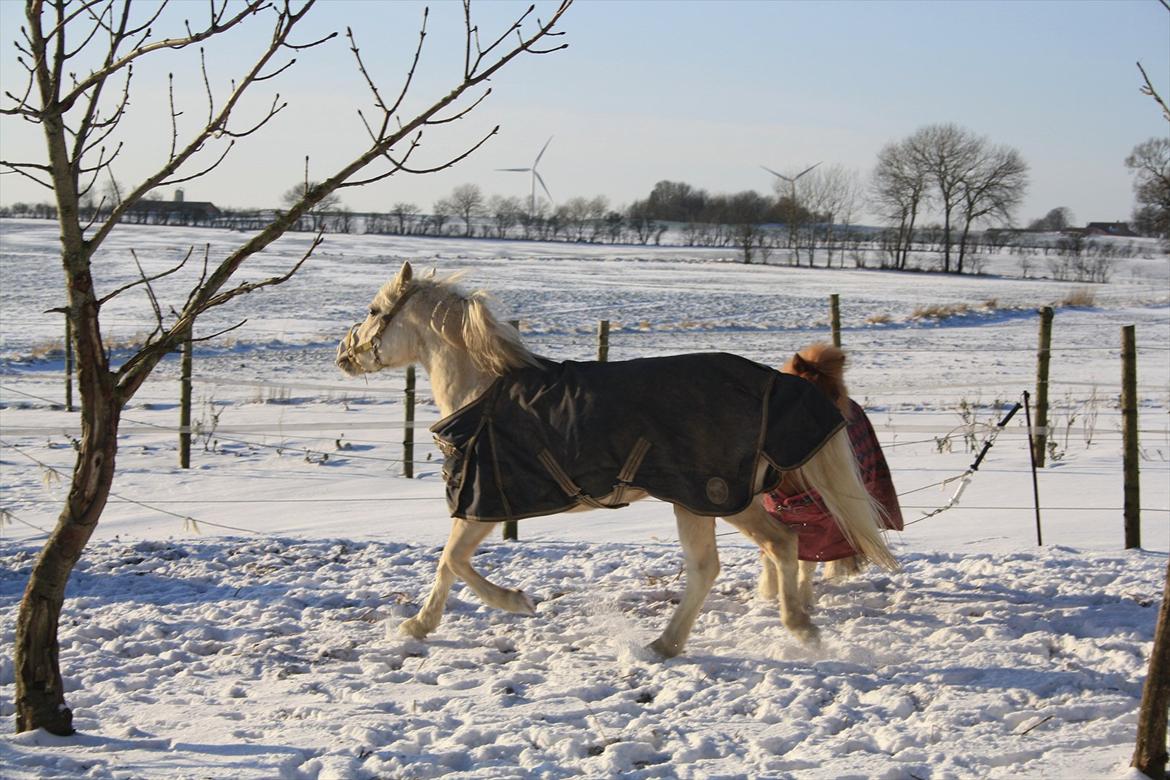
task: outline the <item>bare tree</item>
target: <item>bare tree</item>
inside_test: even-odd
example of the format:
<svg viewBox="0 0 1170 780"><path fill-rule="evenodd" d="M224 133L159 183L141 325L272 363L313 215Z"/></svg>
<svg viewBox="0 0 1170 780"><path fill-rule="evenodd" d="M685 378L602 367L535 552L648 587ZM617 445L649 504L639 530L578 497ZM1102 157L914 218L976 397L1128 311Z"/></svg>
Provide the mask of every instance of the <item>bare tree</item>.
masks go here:
<svg viewBox="0 0 1170 780"><path fill-rule="evenodd" d="M518 197L493 195L489 198L487 209L492 218L497 238L506 238L510 229L518 223L525 210L524 206Z"/></svg>
<svg viewBox="0 0 1170 780"><path fill-rule="evenodd" d="M1028 166L1016 149L1005 146L990 147L980 143L975 161L962 178L961 185L961 198L959 203L962 225L956 271L962 274L968 249L971 228L977 221L997 219L1010 224L1014 211L1023 199L1028 183Z"/></svg>
<svg viewBox="0 0 1170 780"><path fill-rule="evenodd" d="M833 257L834 226L840 218L851 221L858 194L857 174L841 165L818 167L796 182L799 203L813 216L806 229L809 262L810 266L814 264L816 248L820 242L826 249L826 267L831 266Z"/></svg>
<svg viewBox="0 0 1170 780"><path fill-rule="evenodd" d="M389 214L394 217L397 224L397 234L404 235L408 233L408 223L412 223L420 212L420 208L416 204L407 202L397 202L392 207Z"/></svg>
<svg viewBox="0 0 1170 780"><path fill-rule="evenodd" d="M294 35L316 0L247 0L239 5L215 1L197 6L208 17L202 22L187 22L167 37L162 3L140 16L130 2L115 0L26 0L26 24L17 43L28 84L0 109L7 116L40 125L47 153L43 159L0 161L0 167L38 182L52 192L57 205L68 322L72 324L81 406L81 432L70 489L56 526L34 564L17 616L15 658L17 731L43 728L57 735L72 734L72 713L65 703L58 653L58 628L66 584L105 508L115 471L118 429L123 410L159 362L190 333L198 316L241 295L288 280L321 242L319 235L302 258L282 275L254 282L233 283L234 275L248 259L268 246L336 190L368 184L399 172L422 173L449 167L479 148L495 130L465 151L429 168L411 167L410 159L426 130L453 121L475 109L490 91L477 89L519 55L553 52L564 45L539 48L552 35L572 0L563 0L546 22L531 21L531 7L496 38L479 31L465 2L465 55L462 73L442 96L413 116L398 113L412 82L426 34L426 13L410 66L395 100L387 100L366 70L352 30L346 31L357 69L372 94L374 111L358 112L368 134L368 144L240 246L215 262L205 254L203 270L185 298L169 308L156 296L151 282L178 271L182 265L105 293L94 264L95 254L132 206L155 188L195 179L222 164L237 140L258 131L285 106L277 96L258 122L240 127L233 113L244 97L292 65L288 57L330 39L299 43ZM170 101L170 149L152 173L125 190L119 203L87 221L78 206L96 182L111 175L111 163L120 155L119 127L132 97L132 68L167 52L209 42L238 27L263 25L272 24L255 59L215 97L205 70L199 76L206 85L206 123L180 138L177 119L183 113ZM108 301L138 286L146 292L155 315L153 332L131 357L115 368L103 344L102 309Z"/></svg>
<svg viewBox="0 0 1170 780"><path fill-rule="evenodd" d="M925 167L938 197L937 204L943 215L942 235L943 251L943 272L952 272L951 254L953 243L954 220L963 197L964 182L978 161L980 149L984 142L969 131L953 124L928 125L915 132L908 140L908 147L915 160L915 165Z"/></svg>
<svg viewBox="0 0 1170 780"><path fill-rule="evenodd" d="M908 141L887 144L879 153L878 161L872 174L870 187L871 197L879 212L886 218L887 222L897 227L892 240L893 268L906 269L908 256L914 237L916 224L920 211L928 206L929 198L928 171L925 164L925 160L914 154Z"/></svg>
<svg viewBox="0 0 1170 780"><path fill-rule="evenodd" d="M1029 230L1048 231L1060 231L1072 226L1075 220L1073 212L1067 207L1057 207L1049 211L1044 217L1032 221L1028 226Z"/></svg>
<svg viewBox="0 0 1170 780"><path fill-rule="evenodd" d="M452 212L463 220L465 225L465 235L470 237L472 233L472 223L473 219L483 214L485 206L485 198L479 186L474 184L463 184L456 187L447 199Z"/></svg>
<svg viewBox="0 0 1170 780"><path fill-rule="evenodd" d="M432 206L429 222L434 235L443 235L446 224L449 220L457 214L455 204L448 198L442 198L434 202Z"/></svg>
<svg viewBox="0 0 1170 780"><path fill-rule="evenodd" d="M1136 226L1139 231L1149 235L1170 236L1170 137L1154 137L1135 146L1125 161L1125 165L1134 173L1134 189L1137 206L1134 215Z"/></svg>

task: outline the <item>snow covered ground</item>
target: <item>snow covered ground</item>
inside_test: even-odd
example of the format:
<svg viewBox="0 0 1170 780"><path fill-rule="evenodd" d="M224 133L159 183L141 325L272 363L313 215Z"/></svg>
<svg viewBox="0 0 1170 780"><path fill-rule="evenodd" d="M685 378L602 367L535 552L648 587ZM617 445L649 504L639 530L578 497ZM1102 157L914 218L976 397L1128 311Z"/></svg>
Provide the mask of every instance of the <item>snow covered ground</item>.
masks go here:
<svg viewBox="0 0 1170 780"><path fill-rule="evenodd" d="M495 293L500 316L520 319L525 337L542 354L567 360L593 356L598 319L612 320L610 359L720 348L775 365L797 347L827 335L828 295L840 293L851 388L879 429L909 521L946 503L980 443L1012 403L1034 387L1037 306L1061 301L1078 285L1016 278L1012 258L994 258L986 278L744 266L729 251L337 236L287 285L250 296L199 324L199 336L248 320L242 329L196 348L196 439L191 470L177 468L177 363L164 363L126 411L113 500L72 580L61 627L62 665L79 735L66 740L39 733L0 736L3 777L252 778L510 777L877 778L1060 777L1137 778L1127 767L1170 538L1170 267L1165 256L1125 260L1090 308L1058 308L1052 341L1053 463L1039 474L1043 545L1038 547L1023 414L1012 418L955 508L911 525L891 540L905 568L818 586L822 648L806 649L785 633L774 608L754 598L755 552L734 532L720 537L723 569L682 657L658 663L640 649L660 631L681 588L681 564L669 507L660 503L523 522L520 543L485 543L476 566L495 581L523 588L539 602L534 618L492 611L457 585L443 625L426 643L400 638L394 627L417 608L428 587L447 527L437 455L424 429L417 432L415 479L402 478L402 373L347 381L332 366L334 344L404 257ZM66 490L78 415L62 410L61 316L43 313L61 303L52 223L0 220L0 509L0 713L11 718L13 621L30 564ZM171 266L193 245L197 256L157 288L165 309L198 274L205 243L214 259L238 233L134 226L107 247L107 292L134 279L133 249L149 274ZM1123 551L1118 347L1126 323L1137 325L1143 464L1143 550ZM114 350L150 331L148 303L138 290L115 299L106 311ZM279 273L303 253L308 238L293 238L261 257L249 280ZM940 322L915 320L916 306L970 303L972 312ZM421 423L438 416L420 375Z"/></svg>

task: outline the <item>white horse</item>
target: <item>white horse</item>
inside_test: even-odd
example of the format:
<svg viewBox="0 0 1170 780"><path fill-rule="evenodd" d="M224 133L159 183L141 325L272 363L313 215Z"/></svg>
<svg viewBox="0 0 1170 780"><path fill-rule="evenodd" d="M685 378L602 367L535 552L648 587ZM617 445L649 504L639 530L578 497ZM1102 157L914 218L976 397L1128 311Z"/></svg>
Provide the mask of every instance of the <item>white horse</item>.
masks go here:
<svg viewBox="0 0 1170 780"><path fill-rule="evenodd" d="M539 359L523 345L515 328L497 321L486 306L484 293L464 294L449 279L413 278L411 265L405 262L394 279L381 289L371 303L366 320L353 326L338 346L337 365L351 377L418 362L428 374L436 404L445 417L478 400L507 372L539 364ZM795 471L798 477L819 493L849 539L866 558L891 570L898 566L882 538L878 510L863 486L845 429L841 428ZM433 588L419 612L399 626L403 633L421 640L439 626L450 589L456 578L462 579L484 603L515 613L534 614L535 604L523 592L494 584L477 572L471 562L474 551L494 527L495 523L454 517L451 532L440 558ZM779 610L782 623L803 642L817 642L818 634L798 593L797 535L771 518L761 505L760 492L773 486L764 483L776 474L759 461L752 486L754 497L747 507L722 518L757 544L775 567L781 581ZM715 541L715 517L700 515L676 503L674 509L686 570L685 593L663 633L649 647L662 657L672 657L682 652L695 620L720 568ZM634 501L647 494L624 484L617 491L621 495L589 499L589 505ZM709 398L704 409L727 402L724 398Z"/></svg>

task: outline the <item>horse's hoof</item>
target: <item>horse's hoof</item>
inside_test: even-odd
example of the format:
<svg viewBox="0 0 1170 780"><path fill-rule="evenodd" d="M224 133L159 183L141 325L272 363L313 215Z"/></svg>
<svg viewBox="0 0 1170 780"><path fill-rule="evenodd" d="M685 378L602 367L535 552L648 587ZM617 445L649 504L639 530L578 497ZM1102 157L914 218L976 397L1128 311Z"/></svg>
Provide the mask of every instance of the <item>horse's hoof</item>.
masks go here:
<svg viewBox="0 0 1170 780"><path fill-rule="evenodd" d="M521 591L513 589L510 593L510 603L505 605L506 610L515 614L532 615L536 615L536 604L528 595Z"/></svg>
<svg viewBox="0 0 1170 780"><path fill-rule="evenodd" d="M401 623L398 628L400 634L421 640L425 638L429 632L421 623L417 618L409 618Z"/></svg>
<svg viewBox="0 0 1170 780"><path fill-rule="evenodd" d="M820 634L819 629L810 623L809 625L789 629L799 642L807 647L816 648L820 646Z"/></svg>
<svg viewBox="0 0 1170 780"><path fill-rule="evenodd" d="M676 657L681 651L682 647L677 647L672 644L668 644L659 638L646 647L647 649L664 660Z"/></svg>

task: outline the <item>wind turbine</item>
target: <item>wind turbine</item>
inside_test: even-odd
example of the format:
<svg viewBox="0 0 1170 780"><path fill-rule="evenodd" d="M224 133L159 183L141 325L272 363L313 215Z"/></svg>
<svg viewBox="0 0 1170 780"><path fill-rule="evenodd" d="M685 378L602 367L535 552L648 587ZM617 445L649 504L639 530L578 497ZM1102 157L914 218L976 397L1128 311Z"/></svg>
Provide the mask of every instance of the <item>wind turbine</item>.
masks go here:
<svg viewBox="0 0 1170 780"><path fill-rule="evenodd" d="M497 169L498 171L513 172L530 172L532 176L530 203L530 216L535 216L535 199L536 185L538 182L551 203L553 199L543 179L538 172L537 168L542 157L552 140L552 136L550 136L536 157L531 167L525 168L515 168Z"/></svg>
<svg viewBox="0 0 1170 780"><path fill-rule="evenodd" d="M797 180L817 167L822 163L818 162L802 171L794 176L790 177L761 165L760 167L777 177L790 183L791 187L791 201L793 217L798 219L798 206L796 184ZM787 224L786 228L788 235L790 249L794 246L795 239L791 224Z"/></svg>
<svg viewBox="0 0 1170 780"><path fill-rule="evenodd" d="M792 188L792 199L794 206L796 203L796 181L803 176L819 166L822 162L818 162L802 171L794 176L790 177L761 165L760 167L777 177L785 181L789 182Z"/></svg>

